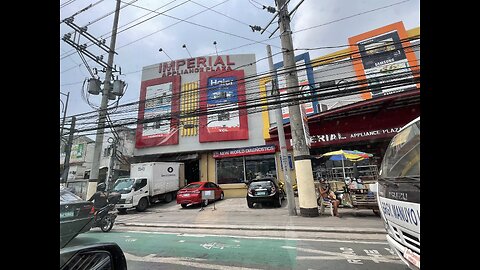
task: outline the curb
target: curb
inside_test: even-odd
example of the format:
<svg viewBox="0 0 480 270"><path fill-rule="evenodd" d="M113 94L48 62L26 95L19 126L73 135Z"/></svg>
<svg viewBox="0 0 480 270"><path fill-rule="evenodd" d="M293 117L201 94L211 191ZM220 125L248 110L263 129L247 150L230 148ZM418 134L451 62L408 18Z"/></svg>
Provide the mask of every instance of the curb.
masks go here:
<svg viewBox="0 0 480 270"><path fill-rule="evenodd" d="M273 231L288 231L311 232L319 232L342 233L374 234L386 234L385 229L373 228L359 228L337 227L323 227L319 228L317 227L295 226L277 226L279 227L271 226L245 225L220 225L198 224L191 225L181 224L170 224L150 223L120 222L116 222L115 225L121 225L129 227L146 227L169 228L199 229L215 229L238 230L250 230Z"/></svg>

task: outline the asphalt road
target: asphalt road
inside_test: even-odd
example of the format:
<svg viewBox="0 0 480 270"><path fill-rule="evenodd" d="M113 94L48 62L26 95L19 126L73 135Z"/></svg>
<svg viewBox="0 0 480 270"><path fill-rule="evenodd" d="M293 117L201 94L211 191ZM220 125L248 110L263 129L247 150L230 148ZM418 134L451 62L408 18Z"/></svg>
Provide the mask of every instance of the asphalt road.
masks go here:
<svg viewBox="0 0 480 270"><path fill-rule="evenodd" d="M77 236L68 246L100 242L115 242L120 245L126 256L129 269L243 269L303 269L307 270L320 269L324 270L333 269L337 270L364 269L378 270L382 269L403 270L409 269L392 253L386 241L323 239L311 239L282 237L217 235L197 233L178 233L174 232L119 230L114 228L111 232L107 233L94 229L87 233Z"/></svg>

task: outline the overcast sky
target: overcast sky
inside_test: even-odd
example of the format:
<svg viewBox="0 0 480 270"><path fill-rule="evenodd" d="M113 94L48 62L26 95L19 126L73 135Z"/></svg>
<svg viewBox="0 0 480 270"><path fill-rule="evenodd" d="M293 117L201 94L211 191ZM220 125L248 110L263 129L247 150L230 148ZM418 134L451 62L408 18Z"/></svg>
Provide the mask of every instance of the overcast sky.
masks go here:
<svg viewBox="0 0 480 270"><path fill-rule="evenodd" d="M213 42L217 41L217 50L219 54L237 54L254 53L257 60L266 57L266 44L271 44L273 55L281 50L278 30L269 41L269 33L253 32L248 25L266 26L274 15L261 9L261 5L274 6L274 0L130 0L124 0L120 6L127 6L120 10L119 25L114 63L121 68L123 74L119 78L129 84L126 93L119 102L122 104L139 100L141 72L142 67L171 60L189 58L189 51L192 57L216 54ZM403 21L407 30L420 26L420 0L305 0L293 16L291 26L293 33L294 48L307 48L346 45L349 37L363 33L388 24ZM61 22L59 39L60 55L60 92L65 93L70 92L67 116L94 110L82 98L82 88L84 80L91 77L82 60L72 47L60 39L73 29L65 24ZM107 38L107 46L109 45L116 0L60 0L60 19L73 15L91 4L94 6L75 16L74 24L81 26L94 22L88 26L88 33L98 38ZM340 49L309 50L311 59L333 52ZM257 73L268 71L268 62L264 60L257 63ZM105 53L94 45L87 49L97 55ZM90 96L90 102L99 105L101 98L100 96ZM294 8L301 0L290 0L289 11ZM273 31L277 26L276 19L266 31ZM100 66L86 58L88 65L92 68ZM274 57L274 63L284 60L280 54ZM254 41L262 41L252 45L230 50L243 45L254 43ZM79 42L90 44L83 37ZM186 44L188 51L182 48L182 44ZM104 73L100 73L101 80L104 81ZM100 20L96 20L110 13L113 13ZM171 17L186 20L181 22ZM65 97L60 95L61 100L65 101ZM212 11L206 9L215 6ZM156 10L157 14L147 10ZM103 60L107 63L107 54ZM197 16L187 18L200 12ZM306 52L297 50L298 54ZM165 11L165 15L157 15ZM161 54L159 48L165 50ZM311 27L315 28L300 31Z"/></svg>

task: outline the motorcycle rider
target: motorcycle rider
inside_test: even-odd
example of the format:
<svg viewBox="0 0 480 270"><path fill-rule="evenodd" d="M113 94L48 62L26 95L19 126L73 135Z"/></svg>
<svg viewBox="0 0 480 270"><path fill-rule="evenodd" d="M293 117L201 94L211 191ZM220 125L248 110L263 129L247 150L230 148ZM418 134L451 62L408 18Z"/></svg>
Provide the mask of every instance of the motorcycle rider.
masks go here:
<svg viewBox="0 0 480 270"><path fill-rule="evenodd" d="M108 195L106 191L105 192L106 187L105 183L101 183L97 185L97 192L93 194L91 198L87 201L92 201L94 202L94 206L95 212L96 212L107 205L108 203Z"/></svg>

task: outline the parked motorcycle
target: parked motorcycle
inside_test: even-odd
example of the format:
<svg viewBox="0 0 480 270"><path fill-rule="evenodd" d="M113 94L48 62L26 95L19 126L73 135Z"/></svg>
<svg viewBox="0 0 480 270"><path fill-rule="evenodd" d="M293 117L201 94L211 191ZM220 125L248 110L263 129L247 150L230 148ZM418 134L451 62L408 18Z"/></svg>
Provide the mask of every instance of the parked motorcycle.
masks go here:
<svg viewBox="0 0 480 270"><path fill-rule="evenodd" d="M117 193L110 193L107 200L108 201L107 205L106 205L95 212L94 217L92 228L96 227L100 227L103 232L109 232L112 228L114 224L117 214L115 210L115 206L121 198L121 194Z"/></svg>

